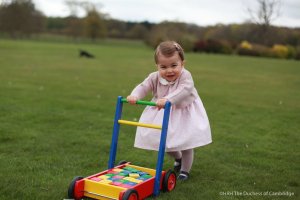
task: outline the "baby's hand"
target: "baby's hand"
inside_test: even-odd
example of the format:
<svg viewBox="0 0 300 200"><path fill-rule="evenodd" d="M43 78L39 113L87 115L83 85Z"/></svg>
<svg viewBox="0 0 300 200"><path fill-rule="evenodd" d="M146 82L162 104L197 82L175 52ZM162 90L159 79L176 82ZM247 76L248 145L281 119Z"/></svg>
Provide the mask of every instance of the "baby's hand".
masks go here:
<svg viewBox="0 0 300 200"><path fill-rule="evenodd" d="M130 95L126 97L128 98L127 99L128 103L132 104L136 104L136 101L139 99L135 96Z"/></svg>
<svg viewBox="0 0 300 200"><path fill-rule="evenodd" d="M163 98L161 99L160 99L156 102L156 106L157 106L159 110L163 108L164 108L165 104L167 101L167 99Z"/></svg>

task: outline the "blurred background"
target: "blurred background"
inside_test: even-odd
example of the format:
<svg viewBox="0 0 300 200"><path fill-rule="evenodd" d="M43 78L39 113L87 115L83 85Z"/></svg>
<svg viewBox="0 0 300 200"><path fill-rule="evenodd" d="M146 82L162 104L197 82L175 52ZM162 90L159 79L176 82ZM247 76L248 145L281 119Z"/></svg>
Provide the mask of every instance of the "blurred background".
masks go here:
<svg viewBox="0 0 300 200"><path fill-rule="evenodd" d="M235 0L228 2L217 0L197 0L179 1L175 0L163 1L139 1L135 0L119 1L111 1L105 0L101 1L57 0L50 1L44 0L2 0L0 4L0 37L19 39L29 38L33 39L66 38L79 42L87 39L92 41L103 40L110 38L140 40L153 48L160 42L167 39L175 40L182 44L186 51L244 55L296 59L300 59L300 13L300 2L296 0L257 0L253 1Z"/></svg>

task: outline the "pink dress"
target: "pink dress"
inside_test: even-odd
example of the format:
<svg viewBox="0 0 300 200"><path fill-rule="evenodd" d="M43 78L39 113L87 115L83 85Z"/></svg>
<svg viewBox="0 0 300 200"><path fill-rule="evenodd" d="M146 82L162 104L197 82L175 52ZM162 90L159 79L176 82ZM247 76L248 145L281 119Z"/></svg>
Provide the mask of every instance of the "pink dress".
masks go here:
<svg viewBox="0 0 300 200"><path fill-rule="evenodd" d="M172 104L169 122L166 146L166 152L185 150L206 145L212 142L210 126L206 112L202 102L194 86L193 80L190 73L184 67L179 77L173 82L169 82L159 76L159 72L153 72L140 84L132 91L131 95L138 97L138 99L143 99L151 90L153 97L151 101L155 102L161 98L167 98ZM153 150L158 150L159 146L161 130L149 128L138 127L136 133L135 142L134 146L138 148ZM139 122L144 123L160 125L162 124L164 109L158 110L158 107L147 106L141 116Z"/></svg>

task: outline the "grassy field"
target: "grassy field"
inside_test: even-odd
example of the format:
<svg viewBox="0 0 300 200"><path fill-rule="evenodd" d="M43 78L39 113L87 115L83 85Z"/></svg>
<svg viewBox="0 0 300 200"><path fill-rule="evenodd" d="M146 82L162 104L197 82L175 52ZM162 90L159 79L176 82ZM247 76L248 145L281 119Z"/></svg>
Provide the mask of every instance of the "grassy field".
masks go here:
<svg viewBox="0 0 300 200"><path fill-rule="evenodd" d="M118 95L127 96L135 85L144 79L148 73L154 71L153 51L139 42L113 41L100 42L96 45L63 43L0 40L0 195L0 199L66 199L67 188L73 177L78 175L87 176L105 170L107 166L116 100ZM195 84L206 108L210 120L213 136L213 144L195 150L195 158L190 181L178 184L176 190L168 194L162 193L159 199L166 200L217 199L299 199L300 171L300 63L296 61L243 57L197 54L187 54L186 68L192 72ZM133 149L135 128L124 126L120 132L117 160L127 160L141 166L155 168L156 152ZM130 120L138 119L143 107L125 105L122 118ZM95 55L97 59L84 59L78 57L78 49L86 49ZM166 155L164 169L171 168L173 161Z"/></svg>

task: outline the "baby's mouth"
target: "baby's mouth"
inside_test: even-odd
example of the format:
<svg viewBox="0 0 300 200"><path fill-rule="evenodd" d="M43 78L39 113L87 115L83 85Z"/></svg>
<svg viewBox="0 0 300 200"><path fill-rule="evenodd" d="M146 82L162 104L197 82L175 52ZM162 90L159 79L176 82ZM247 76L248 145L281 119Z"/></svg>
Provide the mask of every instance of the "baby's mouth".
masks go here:
<svg viewBox="0 0 300 200"><path fill-rule="evenodd" d="M166 75L167 78L172 78L176 75Z"/></svg>

